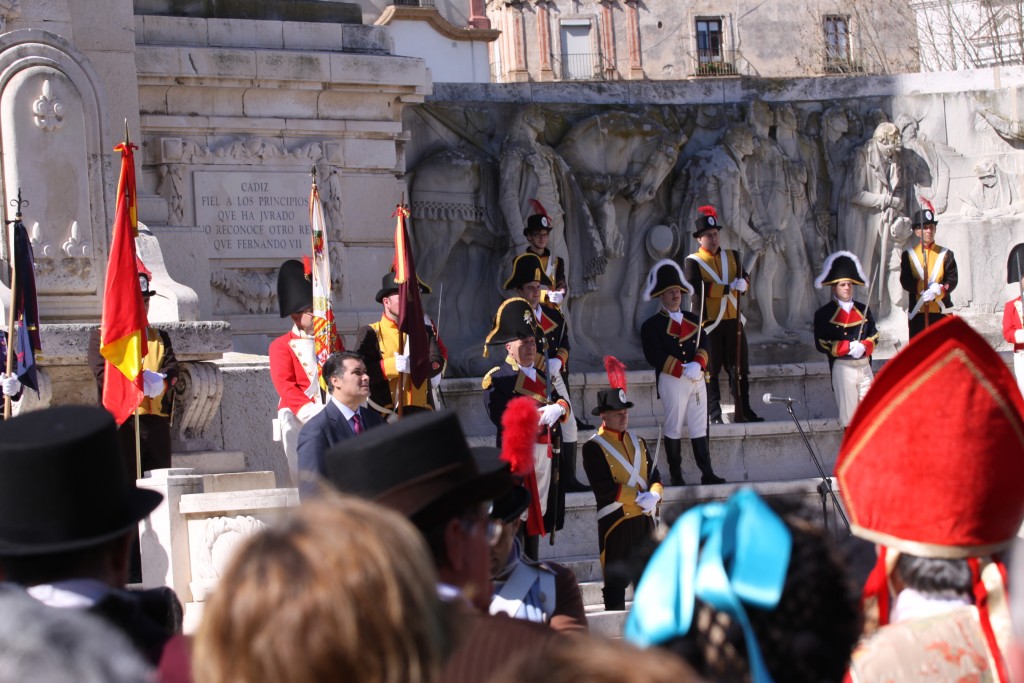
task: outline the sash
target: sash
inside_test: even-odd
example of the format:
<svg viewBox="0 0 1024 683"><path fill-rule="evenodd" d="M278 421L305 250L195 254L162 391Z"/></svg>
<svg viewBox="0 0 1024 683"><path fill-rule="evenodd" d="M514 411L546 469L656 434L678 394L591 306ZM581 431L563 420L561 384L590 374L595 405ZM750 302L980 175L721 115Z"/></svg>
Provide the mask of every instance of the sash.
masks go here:
<svg viewBox="0 0 1024 683"><path fill-rule="evenodd" d="M631 463L616 449L602 437L596 434L591 437L606 453L612 457L624 467L629 475L629 478L625 485L635 488L647 490L647 484L640 475L641 464L645 459L644 454L640 451L639 442L635 435L627 433L634 448L634 453L636 454L635 463Z"/></svg>
<svg viewBox="0 0 1024 683"><path fill-rule="evenodd" d="M502 587L492 598L489 611L492 615L503 613L515 618L523 608L525 600L533 585L539 581L540 585L541 615L530 614L533 610L527 608L525 616L527 620L545 622L553 615L555 604L555 575L520 561L510 577ZM534 616L541 616L540 620L530 618Z"/></svg>
<svg viewBox="0 0 1024 683"><path fill-rule="evenodd" d="M728 287L730 281L728 263L727 250L721 248L719 256L722 267L723 274L721 277L703 260L693 254L687 256L687 260L692 260L697 263L700 267L716 284ZM728 307L728 303L732 303L738 312L739 310L736 294L730 289L728 294L724 298L717 317L714 323L704 328L705 332L709 333L717 327L723 318ZM741 324L745 324L746 320L744 316L740 315L740 320Z"/></svg>
<svg viewBox="0 0 1024 683"><path fill-rule="evenodd" d="M928 286L936 282L939 269L944 263L944 257L949 249L943 248L936 259L930 275L926 277L923 265L915 250L913 249L908 249L909 257L913 267L916 272L918 280L925 281ZM908 315L908 319L914 318L926 302L919 295L919 297L914 307ZM940 310L940 315L945 313L947 308L942 302L938 296L935 300Z"/></svg>

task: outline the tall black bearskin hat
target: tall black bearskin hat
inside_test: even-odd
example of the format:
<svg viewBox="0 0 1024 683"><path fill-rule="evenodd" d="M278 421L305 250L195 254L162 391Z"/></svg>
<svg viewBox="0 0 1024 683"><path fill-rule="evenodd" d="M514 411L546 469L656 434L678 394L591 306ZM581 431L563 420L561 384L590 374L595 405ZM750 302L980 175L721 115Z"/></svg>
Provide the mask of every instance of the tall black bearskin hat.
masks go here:
<svg viewBox="0 0 1024 683"><path fill-rule="evenodd" d="M541 260L536 254L528 252L518 256L513 263L513 272L504 285L504 290L519 289L528 282L538 281L541 285L550 289L554 287L554 283L544 270Z"/></svg>
<svg viewBox="0 0 1024 683"><path fill-rule="evenodd" d="M710 205L706 205L698 208L700 215L695 221L695 229L693 234L695 238L699 238L703 233L711 229L721 229L722 227L719 221L716 209Z"/></svg>
<svg viewBox="0 0 1024 683"><path fill-rule="evenodd" d="M310 272L302 261L291 259L284 262L279 269L277 284L277 289L280 317L284 318L312 307L313 303L312 281Z"/></svg>
<svg viewBox="0 0 1024 683"><path fill-rule="evenodd" d="M685 278L682 270L676 262L670 259L663 259L655 264L650 271L647 278L647 284L642 297L644 301L650 301L659 296L672 287L677 287L692 295L694 291L693 287Z"/></svg>
<svg viewBox="0 0 1024 683"><path fill-rule="evenodd" d="M552 229L552 222L543 205L536 199L529 200L535 212L528 217L526 225L523 231L524 236L525 236L537 231L545 231L550 232Z"/></svg>
<svg viewBox="0 0 1024 683"><path fill-rule="evenodd" d="M853 253L846 251L838 251L829 255L824 263L822 272L816 279L814 283L815 287L820 289L827 285L829 286L843 282L851 282L856 285L862 286L866 284L866 278L859 260Z"/></svg>

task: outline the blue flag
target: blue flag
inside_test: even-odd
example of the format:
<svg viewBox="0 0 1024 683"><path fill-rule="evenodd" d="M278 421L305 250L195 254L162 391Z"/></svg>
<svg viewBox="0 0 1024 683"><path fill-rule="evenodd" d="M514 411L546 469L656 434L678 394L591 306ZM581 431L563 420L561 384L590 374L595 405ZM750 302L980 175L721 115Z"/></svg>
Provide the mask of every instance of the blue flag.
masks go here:
<svg viewBox="0 0 1024 683"><path fill-rule="evenodd" d="M14 234L14 247L13 251L15 270L15 313L17 332L14 342L17 362L16 373L22 384L38 391L38 384L34 354L41 350L38 310L34 272L34 261L31 244L26 228L20 220L16 220L12 226Z"/></svg>

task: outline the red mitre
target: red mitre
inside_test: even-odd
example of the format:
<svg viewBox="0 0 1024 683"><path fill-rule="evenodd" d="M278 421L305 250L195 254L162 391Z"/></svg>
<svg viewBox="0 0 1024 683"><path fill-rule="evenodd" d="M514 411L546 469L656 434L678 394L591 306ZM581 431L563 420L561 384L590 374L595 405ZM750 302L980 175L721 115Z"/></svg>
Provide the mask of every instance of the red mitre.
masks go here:
<svg viewBox="0 0 1024 683"><path fill-rule="evenodd" d="M960 319L952 316L930 327L883 367L857 410L844 438L835 470L854 534L882 545L922 557L957 558L985 556L1006 548L1013 541L1024 518L1024 399L1004 362L985 340Z"/></svg>

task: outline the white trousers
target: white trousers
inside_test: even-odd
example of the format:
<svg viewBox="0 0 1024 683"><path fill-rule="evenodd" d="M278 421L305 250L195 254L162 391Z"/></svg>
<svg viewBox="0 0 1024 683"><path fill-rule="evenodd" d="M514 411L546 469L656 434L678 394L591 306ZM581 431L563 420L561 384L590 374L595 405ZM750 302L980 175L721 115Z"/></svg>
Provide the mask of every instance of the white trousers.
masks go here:
<svg viewBox="0 0 1024 683"><path fill-rule="evenodd" d="M703 379L693 381L684 377L677 378L665 373L660 373L658 381L658 391L665 409L664 436L671 439L682 439L684 425L688 428L689 438L699 438L707 435L707 393L706 384Z"/></svg>
<svg viewBox="0 0 1024 683"><path fill-rule="evenodd" d="M836 360L832 367L832 384L837 403L840 423L843 428L848 426L860 401L864 398L873 379L873 373L868 357L854 360Z"/></svg>
<svg viewBox="0 0 1024 683"><path fill-rule="evenodd" d="M281 440L284 449L292 486L298 486L298 462L297 445L299 434L303 424L289 408L281 408L278 413L277 423L275 427L275 440Z"/></svg>
<svg viewBox="0 0 1024 683"><path fill-rule="evenodd" d="M1018 386L1022 394L1024 394L1024 351L1016 351L1013 355L1013 367Z"/></svg>

